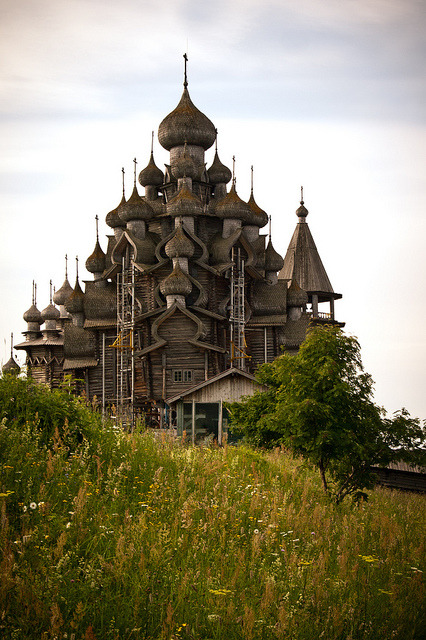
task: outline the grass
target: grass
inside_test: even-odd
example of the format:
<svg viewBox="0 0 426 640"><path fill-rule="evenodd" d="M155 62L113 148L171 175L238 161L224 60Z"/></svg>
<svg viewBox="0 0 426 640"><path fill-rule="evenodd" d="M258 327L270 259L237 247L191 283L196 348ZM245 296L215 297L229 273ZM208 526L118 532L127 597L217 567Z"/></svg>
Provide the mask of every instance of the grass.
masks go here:
<svg viewBox="0 0 426 640"><path fill-rule="evenodd" d="M63 390L34 401L31 382L0 380L0 490L1 526L0 637L7 639L64 638L71 640L141 639L145 640L328 639L420 640L424 637L425 603L423 580L425 497L377 489L359 507L348 502L336 507L326 501L315 474L282 451L262 453L247 447L199 448L165 437L158 440L149 433L126 434L110 425L102 425L99 417ZM58 415L54 430L41 426L36 407L58 401L72 421ZM14 403L25 408L25 416L14 410Z"/></svg>

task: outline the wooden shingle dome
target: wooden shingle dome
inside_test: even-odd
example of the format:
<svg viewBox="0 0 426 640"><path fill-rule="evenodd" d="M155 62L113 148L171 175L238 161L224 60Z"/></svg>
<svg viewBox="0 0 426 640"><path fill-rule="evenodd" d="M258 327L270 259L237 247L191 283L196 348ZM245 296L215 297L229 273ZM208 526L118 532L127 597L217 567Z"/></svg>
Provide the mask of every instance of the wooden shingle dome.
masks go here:
<svg viewBox="0 0 426 640"><path fill-rule="evenodd" d="M123 192L122 199L117 207L109 212L106 216L105 220L107 225L111 228L124 228L125 224L122 220L119 215L119 211L126 202L125 197Z"/></svg>
<svg viewBox="0 0 426 640"><path fill-rule="evenodd" d="M194 253L194 247L192 242L185 234L181 226L178 226L174 235L167 243L165 247L165 251L166 255L170 258L183 257L191 257Z"/></svg>
<svg viewBox="0 0 426 640"><path fill-rule="evenodd" d="M227 194L227 195L218 202L216 206L215 213L219 218L228 219L239 219L249 224L252 217L252 212L248 204L241 199L238 195L235 188L235 182Z"/></svg>
<svg viewBox="0 0 426 640"><path fill-rule="evenodd" d="M170 275L168 276L161 282L160 287L161 293L166 296L169 295L179 295L184 296L189 295L192 289L192 284L188 278L177 263Z"/></svg>
<svg viewBox="0 0 426 640"><path fill-rule="evenodd" d="M101 247L98 239L97 239L94 251L87 259L85 265L87 270L91 273L101 273L105 270L106 262L106 256Z"/></svg>
<svg viewBox="0 0 426 640"><path fill-rule="evenodd" d="M174 110L164 118L159 127L158 134L158 138L161 145L167 150L177 146L183 146L185 142L189 145L194 145L199 146L206 150L212 146L216 137L216 131L214 126L210 119L197 109L191 100L186 85L185 87L180 102Z"/></svg>
<svg viewBox="0 0 426 640"><path fill-rule="evenodd" d="M164 181L164 175L162 171L157 167L154 161L153 152L151 151L150 159L148 164L139 174L138 180L141 185L145 187L148 186L161 186Z"/></svg>
<svg viewBox="0 0 426 640"><path fill-rule="evenodd" d="M124 223L132 220L150 220L154 215L154 211L147 201L140 196L135 185L132 193L129 199L119 207L118 212L119 217Z"/></svg>
<svg viewBox="0 0 426 640"><path fill-rule="evenodd" d="M203 212L203 208L201 200L189 190L187 186L184 184L178 193L171 198L167 204L167 212L172 216L190 216L201 215Z"/></svg>
<svg viewBox="0 0 426 640"><path fill-rule="evenodd" d="M207 172L210 183L215 184L226 184L230 181L232 177L232 173L230 169L223 164L220 160L218 154L216 150L213 162Z"/></svg>

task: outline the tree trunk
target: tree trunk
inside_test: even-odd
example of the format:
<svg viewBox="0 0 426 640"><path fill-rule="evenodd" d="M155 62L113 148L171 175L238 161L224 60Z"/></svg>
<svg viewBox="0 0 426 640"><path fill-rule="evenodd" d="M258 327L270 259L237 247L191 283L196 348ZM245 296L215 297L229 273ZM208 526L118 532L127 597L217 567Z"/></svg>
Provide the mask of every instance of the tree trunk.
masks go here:
<svg viewBox="0 0 426 640"><path fill-rule="evenodd" d="M329 491L325 474L325 468L322 460L320 460L319 465L319 469L322 482L325 493L328 495Z"/></svg>

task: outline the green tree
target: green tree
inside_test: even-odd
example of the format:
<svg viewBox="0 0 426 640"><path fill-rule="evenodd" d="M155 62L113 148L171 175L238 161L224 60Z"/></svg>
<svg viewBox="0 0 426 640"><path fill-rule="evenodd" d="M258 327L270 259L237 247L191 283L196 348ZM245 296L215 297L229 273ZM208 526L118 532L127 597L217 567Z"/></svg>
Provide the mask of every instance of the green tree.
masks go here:
<svg viewBox="0 0 426 640"><path fill-rule="evenodd" d="M425 434L419 420L412 418L404 409L388 419L384 410L373 402L373 382L371 376L364 372L361 359L360 346L356 338L345 334L339 327L327 325L311 328L297 355L284 354L271 363L262 365L257 372L257 380L268 388L229 406L231 429L245 435L248 441L257 446L269 447L282 445L318 468L325 492L338 503L350 494L356 499L366 496L362 489L373 487L375 480L371 465L387 466L392 461L404 460L414 463L425 463Z"/></svg>

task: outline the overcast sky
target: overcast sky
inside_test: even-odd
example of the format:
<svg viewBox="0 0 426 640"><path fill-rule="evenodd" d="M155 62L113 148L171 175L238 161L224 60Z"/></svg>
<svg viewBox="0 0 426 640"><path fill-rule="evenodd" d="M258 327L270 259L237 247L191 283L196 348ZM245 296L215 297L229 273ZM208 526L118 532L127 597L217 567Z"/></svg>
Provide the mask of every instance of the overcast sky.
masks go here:
<svg viewBox="0 0 426 640"><path fill-rule="evenodd" d="M404 406L415 416L426 418L425 364L426 360L425 137L425 5L423 0L219 0L121 0L120 4L104 0L2 0L0 29L1 145L0 169L1 271L1 361L9 359L11 330L19 343L26 327L21 315L31 304L32 279L37 281L39 310L49 304L49 279L58 289L64 280L64 255L69 254L69 281L75 282L74 257L79 254L82 280L89 277L83 266L95 245L95 215L99 215L101 243L106 250L106 215L121 199L121 167L125 166L127 195L131 193L134 156L142 169L149 160L151 132L178 103L182 90L184 51L188 51L189 92L194 103L218 126L220 159L229 166L236 155L237 192L246 201L250 193L250 165L254 165L255 198L272 217L273 246L284 255L295 226L301 184L309 214L307 220L333 287L344 298L336 303L336 316L360 340L365 368L375 379L376 401L392 412ZM154 155L160 168L168 157L155 138ZM207 152L208 167L214 153Z"/></svg>

